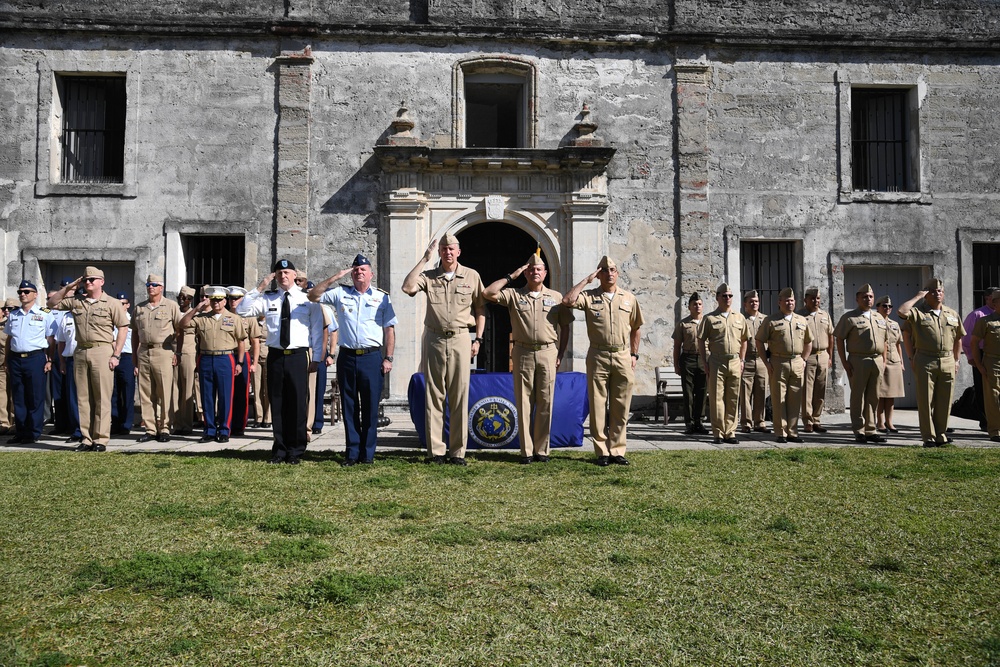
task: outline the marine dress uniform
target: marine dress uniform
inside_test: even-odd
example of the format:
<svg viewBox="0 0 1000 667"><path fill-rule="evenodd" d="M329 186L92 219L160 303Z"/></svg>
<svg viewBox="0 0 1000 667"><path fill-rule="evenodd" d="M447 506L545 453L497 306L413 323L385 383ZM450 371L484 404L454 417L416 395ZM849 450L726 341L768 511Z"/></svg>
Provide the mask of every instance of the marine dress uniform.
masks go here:
<svg viewBox="0 0 1000 667"><path fill-rule="evenodd" d="M765 423L765 404L769 378L765 358L759 358L755 345L749 341L754 341L767 315L758 311L754 316L744 315L747 324L749 340L746 352L741 380L740 399L740 415L743 432L748 433L754 430L764 433L768 432Z"/></svg>
<svg viewBox="0 0 1000 667"><path fill-rule="evenodd" d="M252 378L255 372L255 362L258 358L260 343L260 326L257 317L242 317L247 336L244 355L236 361L242 370L234 379L233 402L231 430L232 435L243 435L248 421L250 401L250 390L252 386ZM239 286L226 287L229 306L230 310L235 312L237 302L245 296L246 290Z"/></svg>
<svg viewBox="0 0 1000 667"><path fill-rule="evenodd" d="M884 357L888 333L886 321L876 313L858 308L844 313L834 331L834 335L845 342L848 359L853 369L850 379L851 396L850 401L851 424L856 440L860 442L882 442L876 431L876 413L880 380L884 367Z"/></svg>
<svg viewBox="0 0 1000 667"><path fill-rule="evenodd" d="M971 333L971 348L970 357L974 360L981 355L980 360L984 370L982 374L985 382L984 403L988 432L992 441L1000 443L1000 312L977 319Z"/></svg>
<svg viewBox="0 0 1000 667"><path fill-rule="evenodd" d="M589 426L599 464L610 459L624 462L626 450L626 429L634 384L630 337L644 322L640 306L634 294L616 286L614 293L608 294L599 286L582 292L571 306L584 312L590 346L588 350L586 362L590 403ZM615 264L606 257L601 261L605 270Z"/></svg>
<svg viewBox="0 0 1000 667"><path fill-rule="evenodd" d="M378 408L383 386L383 361L382 350L386 328L396 326L397 319L388 294L372 285L364 292L360 292L352 285L339 285L321 294L319 303L329 305L334 309L340 345L336 361L346 439L345 463L372 463L375 454L377 439ZM357 255L354 266L371 263L362 255Z"/></svg>
<svg viewBox="0 0 1000 667"><path fill-rule="evenodd" d="M683 408L686 434L706 433L703 423L707 385L707 376L701 364L697 349L697 332L702 319L696 320L690 315L678 322L672 335L672 339L681 345L674 371L681 377L683 397Z"/></svg>
<svg viewBox="0 0 1000 667"><path fill-rule="evenodd" d="M828 380L833 329L831 316L823 308L812 312L802 308L798 313L806 319L812 336L813 348L806 362L802 393L802 404L801 409L804 431L822 433L828 430L821 425Z"/></svg>
<svg viewBox="0 0 1000 667"><path fill-rule="evenodd" d="M564 295L548 288L533 292L527 286L517 289L503 289L497 295L497 303L509 309L513 339L512 357L514 394L518 416L518 431L520 439L522 461L546 461L549 457L553 399L559 355L560 330L571 325L573 320L571 311L560 304ZM532 255L532 261L542 262L538 255Z"/></svg>
<svg viewBox="0 0 1000 667"><path fill-rule="evenodd" d="M204 416L205 428L201 441L228 442L231 428L233 386L237 368L236 357L242 355L246 333L242 318L223 308L221 312L203 312L194 317L195 332L199 345L198 371L203 402L202 411ZM206 291L210 300L226 300L226 289L219 287L213 287Z"/></svg>
<svg viewBox="0 0 1000 667"><path fill-rule="evenodd" d="M808 353L813 337L806 318L793 312L787 315L777 313L766 318L755 336L755 341L766 347L770 355L770 387L772 402L774 431L778 442L802 442L798 434L798 420L801 407L801 395L806 363L804 355ZM779 293L779 299L783 297L786 291ZM758 356L762 353L758 347Z"/></svg>
<svg viewBox="0 0 1000 667"><path fill-rule="evenodd" d="M698 336L701 346L708 345L708 380L709 400L713 439L717 443L723 440L731 443L736 440L737 415L745 345L749 338L749 332L744 315L733 310L724 313L721 308L703 317ZM717 296L730 291L728 285L724 283L717 289Z"/></svg>
<svg viewBox="0 0 1000 667"><path fill-rule="evenodd" d="M46 399L46 373L49 369L48 351L50 346L49 339L53 320L50 312L37 304L37 288L30 281L21 281L17 292L35 292L36 300L25 311L23 305L11 311L3 329L8 336L6 360L9 374L9 389L13 398L15 430L15 436L8 440L9 444L32 443L40 439L44 422L44 406Z"/></svg>
<svg viewBox="0 0 1000 667"><path fill-rule="evenodd" d="M179 361L176 348L176 327L182 317L178 303L165 298L161 294L157 304L148 299L137 305L132 321L139 373L139 392L141 412L145 433L139 440L148 441L154 438L161 442L169 441L172 424L175 386L174 379L174 368ZM163 287L162 276L152 274L147 277L147 287Z"/></svg>

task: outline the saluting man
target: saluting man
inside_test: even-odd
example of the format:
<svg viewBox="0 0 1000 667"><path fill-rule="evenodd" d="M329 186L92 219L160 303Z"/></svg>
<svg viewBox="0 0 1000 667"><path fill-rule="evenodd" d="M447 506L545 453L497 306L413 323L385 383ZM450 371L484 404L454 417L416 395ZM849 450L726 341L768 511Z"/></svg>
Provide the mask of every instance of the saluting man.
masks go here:
<svg viewBox="0 0 1000 667"><path fill-rule="evenodd" d="M953 442L947 434L947 429L962 340L966 333L960 317L956 311L944 305L944 284L934 277L927 283L922 291L899 307L897 315L903 322L903 339L907 354L910 359L915 381L921 437L925 447L938 447Z"/></svg>
<svg viewBox="0 0 1000 667"><path fill-rule="evenodd" d="M513 380L521 448L521 464L549 461L552 409L556 374L569 341L569 329L573 319L570 310L562 305L562 294L543 285L548 270L539 254L532 254L525 265L488 286L484 292L485 299L507 307L510 314L513 338ZM524 273L527 283L523 288L503 289Z"/></svg>
<svg viewBox="0 0 1000 667"><path fill-rule="evenodd" d="M466 465L465 456L468 432L468 401L471 360L479 354L485 324L484 287L479 273L458 263L461 250L457 237L447 233L440 242L432 241L421 258L404 280L402 291L412 297L422 290L428 294L425 318L425 333L421 360L425 371L425 424L429 463ZM450 442L446 445L443 439L445 401L447 397L450 414L449 428ZM438 268L422 271L424 267L437 249L440 261ZM475 339L469 343L468 329L475 326Z"/></svg>
<svg viewBox="0 0 1000 667"><path fill-rule="evenodd" d="M104 292L104 272L93 266L87 266L84 275L63 287L49 300L49 306L57 310L72 310L76 327L77 347L74 353L74 374L76 382L82 439L76 451L104 452L110 439L114 375L127 339L129 322L127 313L121 303ZM67 297L81 286L84 290L81 296Z"/></svg>
<svg viewBox="0 0 1000 667"><path fill-rule="evenodd" d="M155 274L149 274L145 283L148 299L137 305L132 322L134 357L137 361L141 415L146 432L136 440L141 443L155 439L159 442L168 442L170 438L175 386L174 381L174 370L179 361L176 345L176 328L182 317L179 306L174 302L163 297L163 277Z"/></svg>
<svg viewBox="0 0 1000 667"><path fill-rule="evenodd" d="M337 379L340 389L346 436L346 448L344 466L373 463L377 441L378 408L383 386L383 377L391 371L395 344L395 325L397 321L388 293L372 285L374 276L369 259L361 254L357 254L350 268L343 270L314 286L308 294L310 300L333 307L339 328L340 347L337 356ZM351 273L352 285L331 287L347 273Z"/></svg>
<svg viewBox="0 0 1000 667"><path fill-rule="evenodd" d="M876 423L879 383L884 368L888 331L886 321L871 310L875 299L873 290L869 284L863 284L856 293L857 308L843 314L834 331L838 354L847 373L851 389L850 408L852 428L857 442L885 443L886 439L877 434Z"/></svg>
<svg viewBox="0 0 1000 667"><path fill-rule="evenodd" d="M236 363L236 358L242 358L245 351L246 331L241 318L225 308L227 293L224 287L212 286L205 291L207 296L193 309L184 315L177 326L181 329L193 320L199 347L199 377L203 402L202 411L204 416L205 430L200 442L216 441L222 443L228 442L230 438L234 377L242 372L242 367Z"/></svg>
<svg viewBox="0 0 1000 667"><path fill-rule="evenodd" d="M323 336L324 320L320 306L309 301L305 292L295 285L296 270L292 262L282 258L273 266L273 272L264 278L257 287L246 295L237 308L237 313L243 317L265 315L268 351L268 389L272 410L274 441L270 463L299 464L308 444L307 419L309 373L323 357ZM264 293L265 288L272 280L276 281L278 289ZM308 356L312 349L312 361Z"/></svg>
<svg viewBox="0 0 1000 667"><path fill-rule="evenodd" d="M6 359L10 378L9 388L13 397L15 424L15 435L8 440L8 444L33 443L40 440L44 421L44 406L46 399L46 374L51 370L50 349L52 345L51 331L53 319L48 309L42 309L37 303L37 287L29 281L23 279L17 290L20 306L9 313L4 329L8 337L6 341Z"/></svg>
<svg viewBox="0 0 1000 667"><path fill-rule="evenodd" d="M826 433L827 429L821 425L829 368L833 366L830 351L833 329L831 315L821 308L821 295L818 287L809 286L804 293L804 306L798 314L806 318L813 340L811 354L807 357L802 395L802 418L804 432Z"/></svg>
<svg viewBox="0 0 1000 667"><path fill-rule="evenodd" d="M750 290L744 294L743 303L749 338L741 379L740 402L740 412L742 420L742 430L745 434L753 431L764 433L771 432L765 425L765 404L767 388L769 379L766 358L759 357L754 341L757 333L767 316L759 310L760 300L757 290Z"/></svg>
<svg viewBox="0 0 1000 667"><path fill-rule="evenodd" d="M779 314L767 317L754 337L758 358L766 360L770 381L773 412L773 423L778 443L802 443L797 427L799 412L801 408L801 393L806 363L805 359L809 357L812 343L812 334L806 318L794 312L795 302L794 290L785 287L778 295Z"/></svg>
<svg viewBox="0 0 1000 667"><path fill-rule="evenodd" d="M739 444L736 437L737 415L741 380L749 336L749 330L744 316L732 309L734 295L727 283L721 283L716 290L717 309L703 318L698 335L702 365L707 369L710 411L714 443Z"/></svg>
<svg viewBox="0 0 1000 667"><path fill-rule="evenodd" d="M626 428L634 383L634 369L639 357L640 329L644 319L635 296L617 285L619 275L616 262L604 255L595 271L574 286L561 302L565 307L584 310L590 344L587 356L588 391L590 400L590 428L599 467L611 464L630 465L626 457ZM595 280L599 280L600 286L584 291L585 286ZM607 436L605 432L606 415L609 411L610 417Z"/></svg>

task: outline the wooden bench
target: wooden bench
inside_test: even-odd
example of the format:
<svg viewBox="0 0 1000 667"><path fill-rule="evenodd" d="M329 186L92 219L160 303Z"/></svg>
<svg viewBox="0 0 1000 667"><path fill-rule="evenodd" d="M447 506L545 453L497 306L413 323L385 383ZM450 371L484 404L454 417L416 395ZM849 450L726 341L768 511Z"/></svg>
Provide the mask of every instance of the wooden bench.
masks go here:
<svg viewBox="0 0 1000 667"><path fill-rule="evenodd" d="M656 383L656 416L658 417L662 414L664 424L671 422L681 413L683 404L683 391L681 377L677 374L672 366L655 367Z"/></svg>

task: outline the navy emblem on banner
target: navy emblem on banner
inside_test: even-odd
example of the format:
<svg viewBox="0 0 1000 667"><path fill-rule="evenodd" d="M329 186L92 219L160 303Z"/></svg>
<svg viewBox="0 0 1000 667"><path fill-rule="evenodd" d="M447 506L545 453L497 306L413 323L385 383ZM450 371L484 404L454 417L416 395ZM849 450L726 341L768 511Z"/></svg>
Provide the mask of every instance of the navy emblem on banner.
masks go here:
<svg viewBox="0 0 1000 667"><path fill-rule="evenodd" d="M470 434L474 442L482 447L491 448L500 448L510 444L518 435L517 412L515 405L505 398L497 396L490 396L477 401L471 408L469 416L470 428Z"/></svg>

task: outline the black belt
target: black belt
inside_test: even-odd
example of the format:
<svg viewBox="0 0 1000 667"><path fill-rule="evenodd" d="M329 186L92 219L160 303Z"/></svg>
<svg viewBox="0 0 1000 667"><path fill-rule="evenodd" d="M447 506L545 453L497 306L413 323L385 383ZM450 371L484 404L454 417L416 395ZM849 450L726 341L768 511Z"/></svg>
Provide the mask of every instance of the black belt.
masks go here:
<svg viewBox="0 0 1000 667"><path fill-rule="evenodd" d="M381 346L369 347L357 348L357 349L341 346L340 349L342 353L346 353L360 356L381 351Z"/></svg>
<svg viewBox="0 0 1000 667"><path fill-rule="evenodd" d="M268 346L270 350L273 350L275 354L279 354L290 355L300 353L304 353L307 348L293 348L285 349L277 347Z"/></svg>
<svg viewBox="0 0 1000 667"><path fill-rule="evenodd" d="M40 349L27 352L13 352L14 355L20 358L26 358L34 356L38 354L45 354L45 349Z"/></svg>

